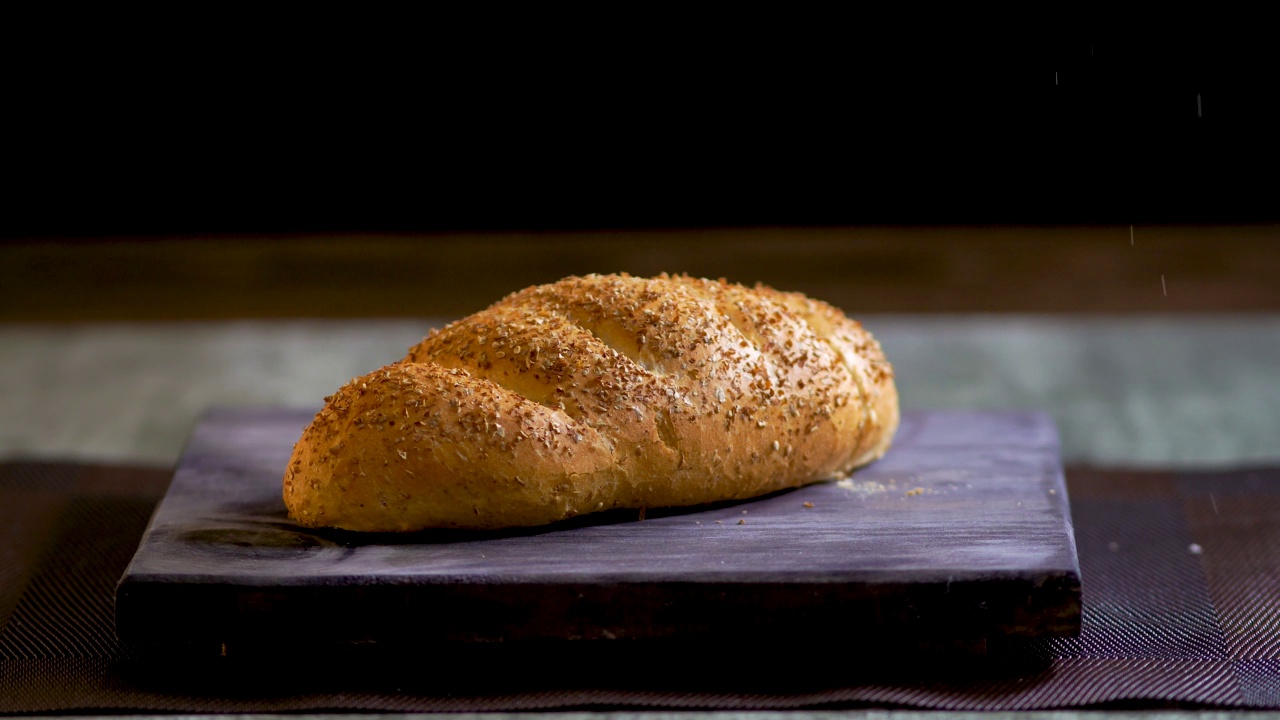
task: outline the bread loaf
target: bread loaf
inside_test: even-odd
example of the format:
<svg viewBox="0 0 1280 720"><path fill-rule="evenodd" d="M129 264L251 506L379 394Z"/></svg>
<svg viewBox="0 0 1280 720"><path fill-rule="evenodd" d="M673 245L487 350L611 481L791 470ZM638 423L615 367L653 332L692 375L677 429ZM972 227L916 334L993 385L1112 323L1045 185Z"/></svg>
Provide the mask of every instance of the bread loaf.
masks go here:
<svg viewBox="0 0 1280 720"><path fill-rule="evenodd" d="M684 276L632 277L624 274L574 277L516 292L484 310L434 331L399 361L349 383L332 395L296 444L282 484L289 515L300 524L363 531L410 531L431 528L491 529L540 525L599 510L683 506L749 498L840 476L883 455L899 423L898 398L891 367L872 335L831 305L798 294Z"/></svg>

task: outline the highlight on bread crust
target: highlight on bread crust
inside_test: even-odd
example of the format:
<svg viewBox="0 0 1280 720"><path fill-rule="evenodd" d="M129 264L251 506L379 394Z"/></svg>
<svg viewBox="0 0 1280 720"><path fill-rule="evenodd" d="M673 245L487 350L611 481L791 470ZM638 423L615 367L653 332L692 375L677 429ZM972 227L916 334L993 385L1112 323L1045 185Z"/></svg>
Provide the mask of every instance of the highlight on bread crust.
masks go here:
<svg viewBox="0 0 1280 720"><path fill-rule="evenodd" d="M618 508L676 507L747 498L838 477L880 457L889 447L898 424L898 399L892 368L873 336L835 307L804 295L679 275L643 278L622 274L573 277L513 293L488 308L433 331L401 360L346 384L330 397L296 444L282 484L289 515L301 525L364 531L409 531L433 528L495 529L546 524L582 514Z"/></svg>

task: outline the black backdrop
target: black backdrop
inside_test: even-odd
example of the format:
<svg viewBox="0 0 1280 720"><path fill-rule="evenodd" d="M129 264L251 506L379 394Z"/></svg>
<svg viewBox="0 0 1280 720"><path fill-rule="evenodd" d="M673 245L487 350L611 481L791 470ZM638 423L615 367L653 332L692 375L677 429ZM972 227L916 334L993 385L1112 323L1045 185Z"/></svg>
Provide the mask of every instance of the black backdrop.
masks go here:
<svg viewBox="0 0 1280 720"><path fill-rule="evenodd" d="M9 117L3 168L7 187L0 230L7 237L273 232L510 230L759 225L924 224L1221 223L1277 220L1276 53L1232 40L1159 40L1149 36L938 40L885 39L825 17L774 25L764 16L743 27L716 20L610 18L584 26L541 16L369 20L347 24L339 15L318 27L301 18L174 19L151 30L100 30L92 17L68 25L9 25L21 47L6 50L4 97Z"/></svg>

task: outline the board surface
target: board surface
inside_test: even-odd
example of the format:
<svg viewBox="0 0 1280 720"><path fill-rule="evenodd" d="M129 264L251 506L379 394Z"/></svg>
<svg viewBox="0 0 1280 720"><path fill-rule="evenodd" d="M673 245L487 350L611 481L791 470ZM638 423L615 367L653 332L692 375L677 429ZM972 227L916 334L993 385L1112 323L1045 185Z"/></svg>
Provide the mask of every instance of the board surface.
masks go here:
<svg viewBox="0 0 1280 720"><path fill-rule="evenodd" d="M188 442L171 483L117 589L117 630L124 639L158 642L175 637L208 642L323 640L341 642L546 640L718 637L782 637L802 633L864 638L887 635L980 638L1002 635L1073 634L1080 627L1079 572L1055 429L1050 416L1038 411L907 411L893 447L885 457L843 481L827 482L744 502L679 510L610 512L536 529L493 533L442 531L394 535L307 530L289 521L281 497L282 476L294 443L315 414L309 409L214 408L201 419Z"/></svg>

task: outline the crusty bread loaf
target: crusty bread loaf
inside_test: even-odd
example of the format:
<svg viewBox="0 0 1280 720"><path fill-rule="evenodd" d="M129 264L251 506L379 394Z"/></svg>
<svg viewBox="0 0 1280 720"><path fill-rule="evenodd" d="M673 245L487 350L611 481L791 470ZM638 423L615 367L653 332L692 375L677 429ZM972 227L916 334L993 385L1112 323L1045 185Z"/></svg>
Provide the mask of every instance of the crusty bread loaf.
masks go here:
<svg viewBox="0 0 1280 720"><path fill-rule="evenodd" d="M623 274L574 277L514 293L490 307L433 332L398 362L351 381L330 398L295 446L284 480L284 498L292 518L301 524L365 531L409 531L430 528L490 529L538 525L604 509L685 506L753 497L842 475L883 455L898 425L898 399L891 367L873 336L834 307L802 295L683 276L633 277Z"/></svg>

